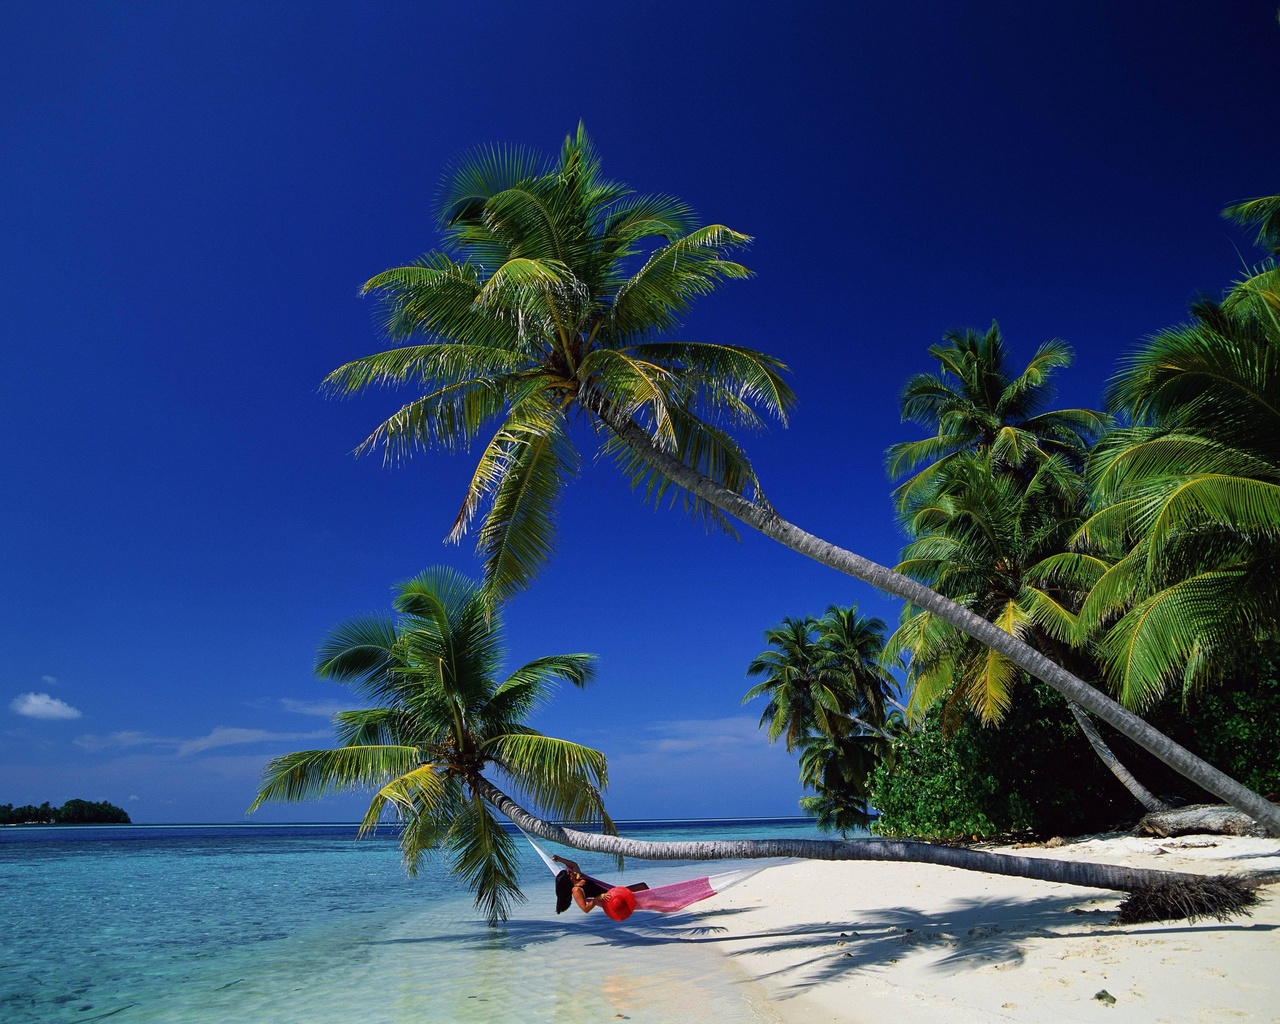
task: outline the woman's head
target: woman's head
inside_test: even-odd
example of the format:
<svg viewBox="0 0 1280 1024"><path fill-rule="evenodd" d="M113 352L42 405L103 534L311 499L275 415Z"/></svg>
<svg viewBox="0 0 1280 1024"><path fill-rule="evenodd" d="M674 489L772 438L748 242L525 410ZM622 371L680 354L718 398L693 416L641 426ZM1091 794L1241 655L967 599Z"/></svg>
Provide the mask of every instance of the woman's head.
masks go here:
<svg viewBox="0 0 1280 1024"><path fill-rule="evenodd" d="M568 869L559 871L555 878L556 904L556 914L562 913L572 904L572 893L573 881Z"/></svg>

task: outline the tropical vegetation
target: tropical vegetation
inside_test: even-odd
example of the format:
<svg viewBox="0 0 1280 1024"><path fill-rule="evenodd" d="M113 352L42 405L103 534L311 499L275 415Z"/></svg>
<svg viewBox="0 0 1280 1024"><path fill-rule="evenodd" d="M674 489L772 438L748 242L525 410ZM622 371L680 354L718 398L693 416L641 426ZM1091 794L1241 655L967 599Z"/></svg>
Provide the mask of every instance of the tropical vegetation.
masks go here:
<svg viewBox="0 0 1280 1024"><path fill-rule="evenodd" d="M1203 299L1192 307L1192 322L1159 333L1127 359L1108 392L1110 411L1125 424L1104 434L1090 451L1083 477L1057 456L1039 456L1036 474L992 457L989 441L971 441L969 451L954 450L898 491L903 520L913 538L899 567L1026 639L1083 677L1099 679L1127 704L1263 793L1277 792L1274 733L1280 725L1280 691L1276 690L1280 588L1277 581L1280 498L1277 354L1280 350L1280 291L1275 264L1269 260L1217 302ZM944 701L897 750L893 772L881 769L871 783L884 834L954 835L1025 828L1041 831L1058 815L1045 816L1036 794L1000 777L1015 760L1037 761L1036 750L1015 751L1020 730L981 731L956 705L991 723L1006 719L1015 698L1011 665L910 606L886 650L909 655L916 714ZM1164 792L1203 797L1120 740L1125 761L1133 760ZM918 397L940 391L916 377L904 393L904 415L946 429L918 412ZM1229 209L1227 215L1264 224L1275 202L1259 199ZM890 467L903 470L902 453L926 450L909 442L890 451ZM942 365L956 378L972 366L953 358ZM1127 773L1107 748L1099 751L1119 776ZM1129 776L1131 789L1147 807L1150 793ZM1039 487L1039 476L1059 460L1049 487ZM1071 707L1083 731L1092 726L1082 712ZM1080 797L1090 788L1086 774L1078 776Z"/></svg>
<svg viewBox="0 0 1280 1024"><path fill-rule="evenodd" d="M779 516L730 430L785 420L793 399L780 360L740 346L665 340L695 298L749 272L729 256L749 239L722 225L697 227L688 206L669 196L640 196L602 176L598 158L581 126L551 162L520 148L490 148L458 164L443 186L439 221L446 248L372 278L364 288L384 299L386 331L398 347L347 363L326 378L329 390L343 395L381 384L418 386L422 393L379 426L364 444L397 460L418 447L464 448L488 434L449 536L457 541L480 518L478 541L490 593L499 599L527 586L555 548L555 514L561 489L579 468L576 421L604 436L604 450L651 499L678 501L710 526L733 532L733 518L799 552L903 599L987 645L1020 669L1046 682L1212 792L1280 832L1280 809L1234 781L1021 640L927 586L806 532Z"/></svg>
<svg viewBox="0 0 1280 1024"><path fill-rule="evenodd" d="M583 687L593 679L594 657L585 653L541 656L500 679L502 619L481 586L449 568L436 568L398 585L394 605L397 615L360 617L336 627L319 650L316 675L345 685L372 706L336 714L337 748L300 751L272 759L250 812L270 801L304 801L339 792L373 791L361 828L364 835L389 816L400 822L404 863L412 875L428 851L446 851L453 871L467 882L491 925L507 919L511 902L519 900L517 848L484 794L488 771L558 820L613 830L601 796L607 784L607 758L597 750L537 732L525 723L561 682Z"/></svg>
<svg viewBox="0 0 1280 1024"><path fill-rule="evenodd" d="M0 805L0 825L43 824L131 824L131 819L125 810L106 801L88 801L80 799L72 799L55 808L47 801L38 806L32 805L15 806L10 804Z"/></svg>
<svg viewBox="0 0 1280 1024"><path fill-rule="evenodd" d="M1230 676L1242 653L1273 647L1280 638L1280 270L1271 265L1237 285L1221 302L1205 300L1193 305L1191 322L1159 333L1128 360L1109 391L1110 402L1134 424L1114 432L1100 445L1089 471L1094 513L1080 531L1079 547L1108 564L1081 609L1081 632L1095 636L1110 680L1123 702L1136 709L1149 708L1172 684L1189 693Z"/></svg>
<svg viewBox="0 0 1280 1024"><path fill-rule="evenodd" d="M768 698L759 722L771 743L783 737L788 751L800 749L800 782L814 793L801 799L801 807L814 817L820 827L844 833L869 826L871 819L868 784L869 776L889 750L893 732L902 720L894 698L897 682L883 664L884 623L879 619L859 615L855 607L831 606L823 617L788 618L764 634L770 647L755 658L746 669L749 677L764 677L743 696L744 704L758 697Z"/></svg>

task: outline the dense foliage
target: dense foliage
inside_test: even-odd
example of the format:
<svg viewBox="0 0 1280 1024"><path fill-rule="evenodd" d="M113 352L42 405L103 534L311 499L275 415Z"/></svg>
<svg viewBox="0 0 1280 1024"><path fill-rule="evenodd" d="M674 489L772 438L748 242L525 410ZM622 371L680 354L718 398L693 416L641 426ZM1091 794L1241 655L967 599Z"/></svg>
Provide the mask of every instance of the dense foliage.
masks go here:
<svg viewBox="0 0 1280 1024"><path fill-rule="evenodd" d="M364 287L385 301L387 335L402 346L346 363L324 381L333 393L351 394L379 385L418 387L421 394L380 425L366 442L396 460L419 448L466 449L481 441L484 447L449 536L456 542L477 522L488 595L499 601L528 586L553 552L558 495L580 466L575 420L592 427L633 484L657 501L669 496L708 524L732 533L738 521L804 555L928 610L928 616L1000 653L1000 659L1068 694L1120 731L1280 832L1280 811L1102 695L1058 658L921 582L819 539L782 518L767 499L732 429L760 427L770 417L785 421L793 400L780 360L740 346L664 340L696 298L749 271L727 257L750 239L721 225L697 228L687 206L671 196L641 196L603 177L597 156L581 126L552 161L515 147L485 148L456 165L442 184L439 215L444 248L372 278ZM934 493L931 480L953 455L985 457L997 474L1021 479L1055 459L1073 473L1105 417L1090 410L1043 412L1048 375L1070 358L1062 343L1047 342L1022 374L1006 381L1002 340L995 325L986 335L958 332L934 352L958 383L917 381L908 400L910 417L938 424L937 436L893 454L898 471L915 474L898 496L903 508ZM814 748L807 777L831 779ZM1086 730L1103 757L1096 730Z"/></svg>
<svg viewBox="0 0 1280 1024"><path fill-rule="evenodd" d="M894 759L881 765L871 779L871 800L880 814L872 829L881 835L952 839L1026 832L1041 836L1078 834L1109 829L1132 822L1136 807L1083 740L1060 695L1042 683L1019 687L1000 726L982 725L973 713L963 712L958 723L945 722L942 703L928 710L918 729L894 741Z"/></svg>
<svg viewBox="0 0 1280 1024"><path fill-rule="evenodd" d="M26 805L15 807L9 804L0 805L0 825L31 824L131 824L130 817L123 809L105 801L97 802L73 799L58 807L53 807L47 801L40 806Z"/></svg>
<svg viewBox="0 0 1280 1024"><path fill-rule="evenodd" d="M1280 270L1269 260L1217 302L1199 301L1189 323L1159 333L1127 359L1109 391L1110 406L1127 424L1104 434L1082 462L1034 441L1020 445L1003 398L1043 391L1048 373L1005 374L998 334L952 333L949 345L931 349L943 372L911 378L903 395L904 417L936 428L936 436L890 449L890 469L900 474L934 459L895 493L910 538L900 568L1029 643L1078 674L1108 686L1167 735L1264 794L1280 791L1280 448ZM1090 830L1132 817L1137 810L1090 756L1060 700L1040 686L1012 688L1027 676L918 609L908 607L886 651L908 655L913 710L923 718L871 777L872 800L882 815L875 828L887 835L972 836L1027 830L1040 833ZM1207 795L1124 739L1113 737L1114 751L1100 749L1170 799L1202 801ZM1233 206L1227 215L1263 227L1259 241L1274 248L1276 197ZM1065 422L1078 429L1106 422L1072 412ZM994 457L1004 416L1006 449L1025 458ZM1144 801L1152 797L1130 776L1126 784ZM1044 369L1066 364L1065 353Z"/></svg>
<svg viewBox="0 0 1280 1024"><path fill-rule="evenodd" d="M801 807L815 818L821 828L845 833L868 826L871 819L868 782L871 772L889 752L890 729L901 724L901 715L890 709L896 684L883 662L885 624L880 619L860 616L855 607L831 606L823 617L788 618L764 634L770 646L748 665L747 675L762 678L743 698L744 704L758 697L768 698L760 722L771 743L782 737L788 750L800 749L800 782L815 794L801 799Z"/></svg>

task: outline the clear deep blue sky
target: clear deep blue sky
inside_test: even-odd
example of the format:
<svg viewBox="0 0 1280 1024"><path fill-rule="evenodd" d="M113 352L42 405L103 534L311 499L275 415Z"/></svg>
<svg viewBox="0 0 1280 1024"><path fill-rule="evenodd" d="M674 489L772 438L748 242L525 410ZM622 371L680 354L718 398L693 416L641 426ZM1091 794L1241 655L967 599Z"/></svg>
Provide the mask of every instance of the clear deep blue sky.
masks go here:
<svg viewBox="0 0 1280 1024"><path fill-rule="evenodd" d="M582 118L614 178L688 199L702 216L755 236L745 260L757 274L700 303L683 336L757 346L787 361L800 402L792 426L747 441L771 499L788 518L829 539L892 565L900 546L882 463L885 446L919 434L900 422L896 394L946 328L1000 322L1018 361L1051 336L1068 340L1079 358L1060 378L1061 405L1096 405L1119 357L1260 255L1217 212L1227 203L1280 190L1275 1L742 4L672 3L159 4L5 4L0 13L0 323L5 353L0 418L0 802L107 798L143 822L240 820L268 756L326 743L328 713L346 692L310 675L315 646L337 621L388 607L393 583L437 562L478 571L472 550L441 545L472 462L430 453L395 471L350 451L397 401L385 393L338 403L317 396L317 382L339 363L382 347L362 281L435 246L431 202L443 165L469 146L498 140L552 150ZM793 813L799 792L790 760L756 731L757 710L740 708L745 669L770 624L841 602L893 621L898 608L868 588L749 535L738 544L640 502L607 464L591 465L564 498L560 552L548 573L506 611L512 664L559 650L599 653L599 681L589 692L565 691L537 725L611 754L611 808L620 818ZM259 820L350 820L359 802L347 798L260 813Z"/></svg>

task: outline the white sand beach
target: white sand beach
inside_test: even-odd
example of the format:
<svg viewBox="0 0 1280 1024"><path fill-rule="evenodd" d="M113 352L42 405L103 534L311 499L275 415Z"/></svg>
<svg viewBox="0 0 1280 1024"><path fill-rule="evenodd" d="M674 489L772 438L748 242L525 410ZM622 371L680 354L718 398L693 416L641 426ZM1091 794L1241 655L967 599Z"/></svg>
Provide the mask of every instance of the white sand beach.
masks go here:
<svg viewBox="0 0 1280 1024"><path fill-rule="evenodd" d="M916 1024L959 1024L1018 1021L1176 1022L1180 1024L1238 1021L1280 1022L1280 884L1266 887L1252 917L1124 926L1111 925L1121 894L917 864L803 862L767 870L708 903L701 923L746 975L766 988L774 1009L787 1021ZM1128 864L1211 874L1280 870L1280 840L1196 835L1164 840L1107 835L1056 848L1018 848L1017 854Z"/></svg>

